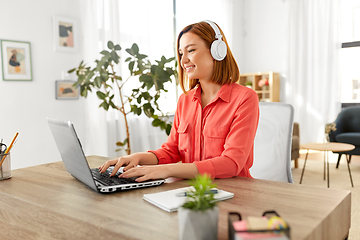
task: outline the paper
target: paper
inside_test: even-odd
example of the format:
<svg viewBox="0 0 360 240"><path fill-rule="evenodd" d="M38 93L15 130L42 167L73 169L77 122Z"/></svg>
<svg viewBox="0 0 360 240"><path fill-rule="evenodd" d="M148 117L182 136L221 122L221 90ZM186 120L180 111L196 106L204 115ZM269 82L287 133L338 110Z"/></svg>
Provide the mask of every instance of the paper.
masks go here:
<svg viewBox="0 0 360 240"><path fill-rule="evenodd" d="M181 188L157 193L148 194L144 194L143 199L166 211L171 212L177 211L178 208L182 206L185 202L187 198L185 197L181 197L175 196L179 193L189 192L195 189L192 187L183 187L185 188ZM224 200L232 198L234 194L226 191L220 190L218 190L218 193L214 195L215 200L218 201Z"/></svg>

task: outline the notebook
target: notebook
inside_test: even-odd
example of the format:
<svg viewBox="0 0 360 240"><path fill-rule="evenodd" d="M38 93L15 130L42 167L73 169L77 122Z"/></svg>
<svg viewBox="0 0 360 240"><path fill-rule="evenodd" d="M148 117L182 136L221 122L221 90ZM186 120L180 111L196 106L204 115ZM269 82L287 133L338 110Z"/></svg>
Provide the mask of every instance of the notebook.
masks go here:
<svg viewBox="0 0 360 240"><path fill-rule="evenodd" d="M194 189L192 186L188 187L180 188L172 190L149 194L145 194L143 195L143 199L166 211L170 212L174 212L185 203L187 197L183 197L179 196L183 193L188 192ZM233 198L234 194L233 193L222 190L218 190L218 191L219 192L214 195L215 201L220 201L228 199Z"/></svg>
<svg viewBox="0 0 360 240"><path fill-rule="evenodd" d="M118 172L116 176L110 178L109 176L113 168L109 168L106 173L100 174L98 168L90 169L82 148L80 141L77 136L74 126L71 121L64 121L51 118L47 118L48 123L57 146L66 169L72 176L93 190L102 193L106 193L127 190L148 187L162 185L166 181L163 179L152 180L143 182L136 182L134 178L124 179L126 178L118 178L118 175L122 172Z"/></svg>

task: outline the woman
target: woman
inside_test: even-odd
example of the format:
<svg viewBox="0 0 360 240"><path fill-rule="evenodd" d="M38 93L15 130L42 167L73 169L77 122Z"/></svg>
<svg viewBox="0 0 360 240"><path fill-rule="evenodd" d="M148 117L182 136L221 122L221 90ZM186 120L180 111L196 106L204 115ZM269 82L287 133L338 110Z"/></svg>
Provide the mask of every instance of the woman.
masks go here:
<svg viewBox="0 0 360 240"><path fill-rule="evenodd" d="M98 170L105 172L108 167L115 165L111 176L115 175L119 168L124 166L124 172L118 177L139 177L135 180L140 182L152 179L174 177L187 179L194 178L198 174L208 173L212 178L227 178L235 176L251 177L249 170L253 163L253 145L259 117L258 98L256 93L252 90L236 83L239 78L239 68L229 48L223 33L213 22L208 21L192 24L184 28L180 33L177 40L177 56L180 63L179 68L179 77L180 85L184 92L179 99L172 129L167 141L159 150L142 153L138 153L105 162ZM218 49L210 49L213 43L217 45Z"/></svg>

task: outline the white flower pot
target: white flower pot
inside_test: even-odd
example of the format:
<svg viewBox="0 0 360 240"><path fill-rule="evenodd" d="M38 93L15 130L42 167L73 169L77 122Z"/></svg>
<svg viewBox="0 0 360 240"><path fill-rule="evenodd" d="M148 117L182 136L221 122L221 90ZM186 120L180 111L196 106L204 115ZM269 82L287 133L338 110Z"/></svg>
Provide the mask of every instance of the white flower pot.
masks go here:
<svg viewBox="0 0 360 240"><path fill-rule="evenodd" d="M179 232L179 240L217 240L218 224L218 207L214 207L213 209L208 210L204 212L200 211L194 211L180 207L178 210Z"/></svg>

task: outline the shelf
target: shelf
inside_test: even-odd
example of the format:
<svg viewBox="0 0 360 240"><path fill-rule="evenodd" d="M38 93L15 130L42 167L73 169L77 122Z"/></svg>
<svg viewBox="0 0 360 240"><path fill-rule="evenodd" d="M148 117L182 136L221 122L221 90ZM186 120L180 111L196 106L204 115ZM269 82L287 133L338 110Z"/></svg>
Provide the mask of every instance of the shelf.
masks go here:
<svg viewBox="0 0 360 240"><path fill-rule="evenodd" d="M257 94L259 98L259 101L280 102L280 78L279 73L271 72L259 72L257 73L249 73L241 74L238 83L245 86L245 84L250 83L251 83L251 87ZM262 83L262 81L267 83L269 85L264 85L269 89L263 90L263 86L259 86L259 82Z"/></svg>

